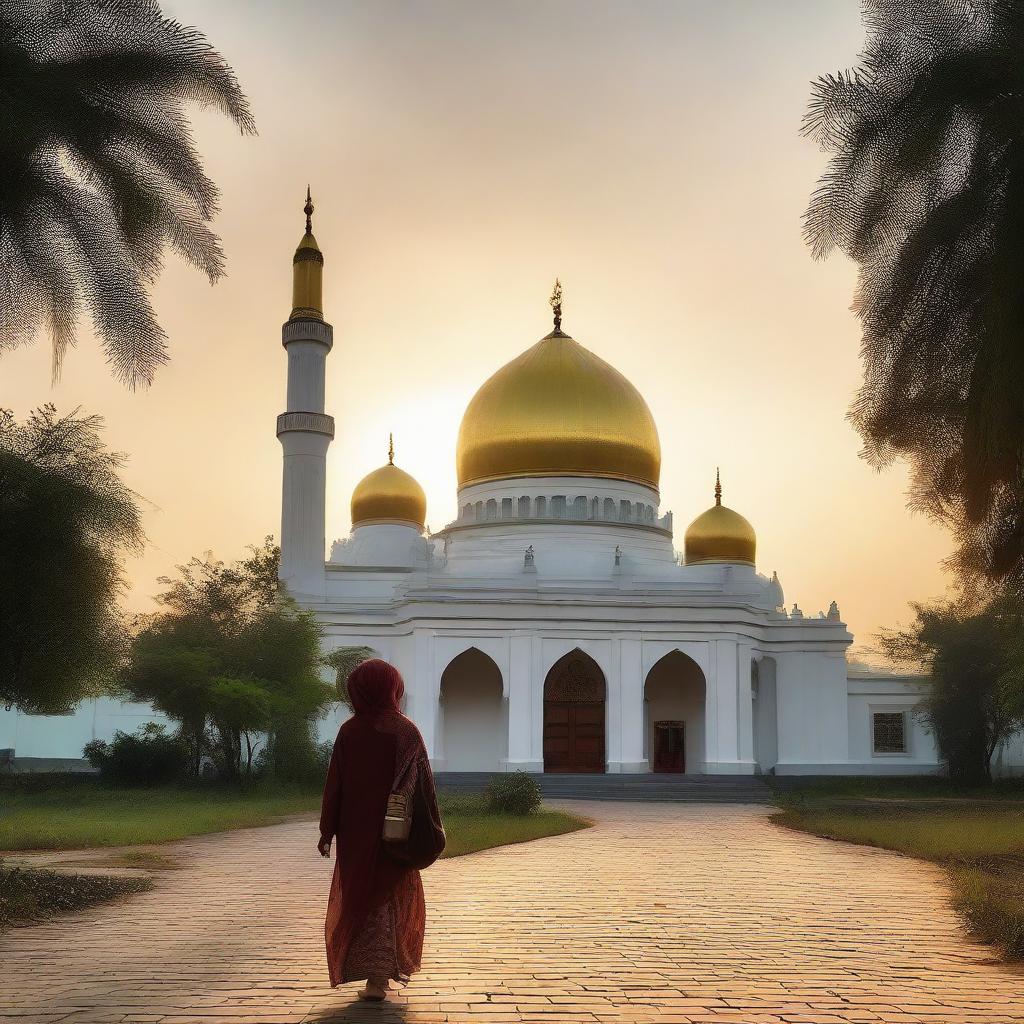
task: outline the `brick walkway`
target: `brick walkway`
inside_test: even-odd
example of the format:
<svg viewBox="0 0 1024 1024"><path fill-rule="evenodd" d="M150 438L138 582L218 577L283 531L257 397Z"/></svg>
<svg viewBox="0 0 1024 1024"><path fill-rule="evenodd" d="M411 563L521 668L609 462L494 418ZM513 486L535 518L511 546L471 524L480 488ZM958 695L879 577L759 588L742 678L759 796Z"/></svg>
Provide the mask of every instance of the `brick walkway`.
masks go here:
<svg viewBox="0 0 1024 1024"><path fill-rule="evenodd" d="M1024 1021L1024 972L999 965L988 948L968 942L948 906L938 870L897 856L776 830L756 807L574 803L600 822L593 830L439 863L427 875L429 918L424 969L393 1005L353 1005L354 985L332 992L326 986L320 927L330 865L315 854L312 823L300 822L185 841L172 848L187 868L159 874L155 891L51 923L15 930L0 938L0 1022L158 1022L162 1024L301 1021L680 1022L995 1022Z"/></svg>

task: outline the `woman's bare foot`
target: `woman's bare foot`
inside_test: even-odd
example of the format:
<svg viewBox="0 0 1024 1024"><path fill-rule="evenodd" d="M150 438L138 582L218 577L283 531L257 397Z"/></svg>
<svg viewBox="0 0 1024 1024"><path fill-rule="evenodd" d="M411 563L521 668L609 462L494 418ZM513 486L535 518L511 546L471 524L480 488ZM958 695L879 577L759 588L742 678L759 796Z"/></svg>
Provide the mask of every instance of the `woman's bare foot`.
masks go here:
<svg viewBox="0 0 1024 1024"><path fill-rule="evenodd" d="M371 978L367 980L366 986L358 992L359 999L369 1001L382 1001L386 998L389 987L388 978L376 979Z"/></svg>

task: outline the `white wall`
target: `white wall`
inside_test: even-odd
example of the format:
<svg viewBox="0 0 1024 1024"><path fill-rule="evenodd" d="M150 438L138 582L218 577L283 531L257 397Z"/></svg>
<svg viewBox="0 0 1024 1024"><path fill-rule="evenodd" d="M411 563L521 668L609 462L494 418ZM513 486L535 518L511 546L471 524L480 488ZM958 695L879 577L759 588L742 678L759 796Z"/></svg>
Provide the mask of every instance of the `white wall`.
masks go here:
<svg viewBox="0 0 1024 1024"><path fill-rule="evenodd" d="M351 717L351 711L348 706L339 702L332 705L324 717L315 724L315 734L319 743L327 742L334 743L340 726Z"/></svg>
<svg viewBox="0 0 1024 1024"><path fill-rule="evenodd" d="M853 677L848 682L848 727L850 760L861 766L859 771L864 774L918 774L934 772L939 768L935 739L927 730L923 721L914 711L927 688L927 684L910 678L893 677ZM902 711L906 713L907 752L902 754L875 754L873 750L872 727L872 716L875 711Z"/></svg>
<svg viewBox="0 0 1024 1024"><path fill-rule="evenodd" d="M149 721L165 724L170 732L174 724L146 704L124 702L108 697L85 700L70 715L29 715L13 709L7 713L0 707L0 719L4 723L0 728L0 747L15 749L15 758L81 759L84 745L95 739L110 741L118 729L130 734Z"/></svg>
<svg viewBox="0 0 1024 1024"><path fill-rule="evenodd" d="M849 773L849 748L846 663L842 654L825 651L796 650L773 654L776 664L776 694L778 714L778 760L775 771L779 774L810 774Z"/></svg>
<svg viewBox="0 0 1024 1024"><path fill-rule="evenodd" d="M778 759L778 733L776 679L776 664L772 657L762 657L757 664L758 681L756 698L753 702L754 726L754 756L762 773L766 773L773 769Z"/></svg>

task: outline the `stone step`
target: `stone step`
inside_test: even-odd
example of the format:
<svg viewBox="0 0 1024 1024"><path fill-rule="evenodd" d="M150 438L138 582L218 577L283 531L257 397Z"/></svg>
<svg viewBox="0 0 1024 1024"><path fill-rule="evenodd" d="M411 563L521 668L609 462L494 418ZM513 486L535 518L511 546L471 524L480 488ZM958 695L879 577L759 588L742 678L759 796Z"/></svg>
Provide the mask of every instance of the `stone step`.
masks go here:
<svg viewBox="0 0 1024 1024"><path fill-rule="evenodd" d="M769 803L772 792L763 780L751 776L728 776L694 775L671 776L654 774L636 775L593 774L589 775L532 774L546 799L585 799L589 800L732 803ZM489 773L443 772L436 775L438 787L451 792L480 793L493 776Z"/></svg>

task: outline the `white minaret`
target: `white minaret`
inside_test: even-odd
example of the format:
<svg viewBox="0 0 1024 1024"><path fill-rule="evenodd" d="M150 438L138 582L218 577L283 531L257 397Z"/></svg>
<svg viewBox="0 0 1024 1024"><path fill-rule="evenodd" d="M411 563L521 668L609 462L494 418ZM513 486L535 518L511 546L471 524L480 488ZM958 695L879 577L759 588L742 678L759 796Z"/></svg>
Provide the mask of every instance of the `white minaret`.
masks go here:
<svg viewBox="0 0 1024 1024"><path fill-rule="evenodd" d="M288 355L286 411L277 417L277 435L283 447L283 471L280 580L296 599L324 598L325 592L326 453L334 434L334 418L324 413L326 357L333 345L333 329L323 318L322 301L323 256L312 233L311 219L314 208L307 188L306 231L293 257L293 309L282 329L282 342Z"/></svg>

